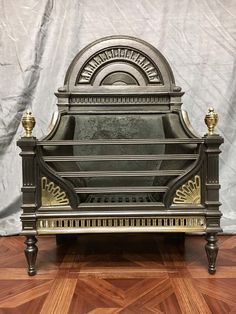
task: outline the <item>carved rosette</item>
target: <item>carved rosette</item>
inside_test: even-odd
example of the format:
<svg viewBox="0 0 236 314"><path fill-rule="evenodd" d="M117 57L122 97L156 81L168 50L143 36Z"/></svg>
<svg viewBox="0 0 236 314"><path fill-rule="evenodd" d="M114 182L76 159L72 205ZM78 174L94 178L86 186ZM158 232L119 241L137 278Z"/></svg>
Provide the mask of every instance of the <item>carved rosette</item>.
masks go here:
<svg viewBox="0 0 236 314"><path fill-rule="evenodd" d="M200 177L201 176L197 175L191 180L187 181L187 183L183 184L176 192L175 196L173 200L173 204L200 204L201 202L201 188Z"/></svg>
<svg viewBox="0 0 236 314"><path fill-rule="evenodd" d="M41 180L41 198L42 206L53 206L68 205L69 203L69 201L65 192L57 185L46 177L42 177Z"/></svg>

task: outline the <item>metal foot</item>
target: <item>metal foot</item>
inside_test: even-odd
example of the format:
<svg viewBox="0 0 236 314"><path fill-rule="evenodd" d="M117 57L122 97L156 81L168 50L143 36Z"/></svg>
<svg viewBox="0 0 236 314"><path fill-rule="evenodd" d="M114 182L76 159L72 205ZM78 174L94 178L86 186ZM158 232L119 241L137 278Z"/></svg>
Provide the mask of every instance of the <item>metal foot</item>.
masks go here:
<svg viewBox="0 0 236 314"><path fill-rule="evenodd" d="M28 265L28 273L31 277L32 276L36 274L36 267L35 267L37 255L38 249L36 245L37 241L36 237L31 235L30 236L26 236L26 239L24 243L26 244L26 246L25 250L24 250Z"/></svg>
<svg viewBox="0 0 236 314"><path fill-rule="evenodd" d="M208 260L208 271L210 274L214 274L216 272L216 268L215 263L216 265L216 260L219 248L218 249L217 240L217 233L207 233L206 236L207 243L205 246L205 248Z"/></svg>

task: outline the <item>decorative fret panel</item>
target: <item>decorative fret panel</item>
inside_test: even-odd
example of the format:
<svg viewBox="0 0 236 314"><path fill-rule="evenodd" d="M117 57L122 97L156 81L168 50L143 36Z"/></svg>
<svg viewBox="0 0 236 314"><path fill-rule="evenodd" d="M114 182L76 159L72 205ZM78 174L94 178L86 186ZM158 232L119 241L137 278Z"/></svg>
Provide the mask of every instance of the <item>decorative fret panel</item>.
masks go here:
<svg viewBox="0 0 236 314"><path fill-rule="evenodd" d="M177 217L116 217L82 218L46 218L38 219L37 224L37 230L39 234L42 233L80 233L107 232L152 232L156 231L160 232L165 231L173 232L180 231L178 232L197 231L204 231L206 226L206 222L204 217L185 216Z"/></svg>
<svg viewBox="0 0 236 314"><path fill-rule="evenodd" d="M119 46L117 47L110 47L101 51L96 54L89 60L85 64L81 70L76 80L76 84L86 83L90 83L94 74L97 69L101 67L106 63L111 61L122 60L130 63L137 66L139 68L144 72L149 83L153 83L163 85L163 80L161 74L159 70L152 60L148 57L142 52L137 49Z"/></svg>
<svg viewBox="0 0 236 314"><path fill-rule="evenodd" d="M89 104L96 104L107 105L105 104L119 105L136 104L134 105L141 104L139 105L148 104L167 104L170 102L170 98L167 96L157 97L159 96L133 96L135 97L129 96L92 96L88 97L84 96L79 96L81 97L71 97L70 99L70 103L73 104Z"/></svg>

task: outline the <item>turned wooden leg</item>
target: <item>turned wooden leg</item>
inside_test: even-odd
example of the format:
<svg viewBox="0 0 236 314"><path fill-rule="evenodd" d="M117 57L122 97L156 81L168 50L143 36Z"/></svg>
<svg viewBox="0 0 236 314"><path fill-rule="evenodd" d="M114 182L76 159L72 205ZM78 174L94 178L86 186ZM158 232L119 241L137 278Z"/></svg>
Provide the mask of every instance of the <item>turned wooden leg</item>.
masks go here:
<svg viewBox="0 0 236 314"><path fill-rule="evenodd" d="M206 236L207 243L205 246L207 256L208 260L208 270L210 274L214 274L216 272L216 268L215 265L218 252L217 237L217 233L207 233Z"/></svg>
<svg viewBox="0 0 236 314"><path fill-rule="evenodd" d="M26 244L26 246L25 250L24 250L28 265L28 273L31 277L32 276L36 274L36 267L35 267L37 255L38 249L36 245L37 241L36 237L31 235L27 236L26 235L26 239L24 243Z"/></svg>

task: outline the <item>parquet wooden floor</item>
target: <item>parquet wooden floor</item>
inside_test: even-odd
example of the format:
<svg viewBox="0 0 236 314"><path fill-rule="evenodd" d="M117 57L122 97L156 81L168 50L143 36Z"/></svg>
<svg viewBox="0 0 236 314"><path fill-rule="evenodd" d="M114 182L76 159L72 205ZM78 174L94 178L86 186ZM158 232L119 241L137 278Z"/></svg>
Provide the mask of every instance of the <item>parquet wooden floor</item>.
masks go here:
<svg viewBox="0 0 236 314"><path fill-rule="evenodd" d="M204 249L205 241L202 236L186 236L185 244L179 245L168 237L170 236L148 234L144 235L81 235L73 245L56 246L55 237L40 237L38 243L39 251L37 263L39 270L37 275L29 278L25 268L26 264L23 252L23 237L0 237L0 314L16 313L31 314L43 313L50 314L82 313L99 314L123 313L125 314L136 313L140 314L157 313L215 314L236 313L236 236L220 236L220 248L217 265L217 271L215 275L209 275L207 271L207 263Z"/></svg>

